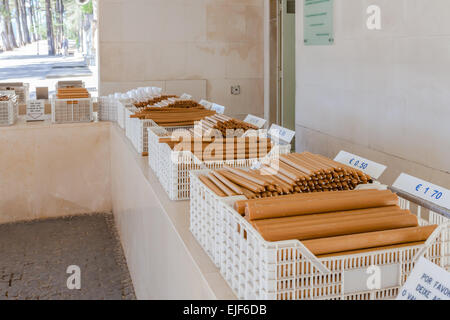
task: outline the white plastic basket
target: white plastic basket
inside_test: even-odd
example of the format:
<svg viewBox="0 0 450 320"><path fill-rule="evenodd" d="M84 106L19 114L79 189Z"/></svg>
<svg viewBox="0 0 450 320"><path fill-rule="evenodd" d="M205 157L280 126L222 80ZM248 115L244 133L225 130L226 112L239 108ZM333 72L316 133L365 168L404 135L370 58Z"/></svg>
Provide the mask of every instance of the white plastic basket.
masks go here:
<svg viewBox="0 0 450 320"><path fill-rule="evenodd" d="M129 118L129 115L134 114L135 110L131 109L124 109L127 117L126 122L126 132L127 136L131 141L136 150L140 154L149 153L149 146L148 142L149 136L147 130L148 128L152 128L154 125L154 121L146 119L142 120L138 118Z"/></svg>
<svg viewBox="0 0 450 320"><path fill-rule="evenodd" d="M117 121L119 125L122 129L125 129L125 105L122 101L118 100L116 101L117 105Z"/></svg>
<svg viewBox="0 0 450 320"><path fill-rule="evenodd" d="M159 142L159 138L167 135L168 134L166 130L160 127L151 127L147 129L148 140L149 166L158 177L159 170L158 166L161 162L159 158L161 154L160 148L163 146Z"/></svg>
<svg viewBox="0 0 450 320"><path fill-rule="evenodd" d="M17 120L18 116L18 106L17 102L16 102L12 100L8 101L1 101L0 104L0 126L10 126L15 124Z"/></svg>
<svg viewBox="0 0 450 320"><path fill-rule="evenodd" d="M5 86L1 84L0 85L0 91L8 90L12 90L16 92L15 93L17 97L17 103L22 105L23 104L27 104L27 103L29 99L29 84L27 83L23 83L23 86Z"/></svg>
<svg viewBox="0 0 450 320"><path fill-rule="evenodd" d="M102 121L117 121L117 100L111 97L99 97L98 100L98 112L99 120Z"/></svg>
<svg viewBox="0 0 450 320"><path fill-rule="evenodd" d="M156 166L157 170L157 174L163 187L168 194L171 200L186 200L190 199L190 171L205 168L213 170L222 168L226 165L231 167L242 168L248 168L263 160L274 158L280 155L289 153L291 148L290 145L277 145L273 146L271 152L263 158L244 159L236 160L201 161L192 153L188 151L173 151L166 143L162 143L156 148L159 156L155 159L160 162Z"/></svg>
<svg viewBox="0 0 450 320"><path fill-rule="evenodd" d="M72 99L56 99L55 97L51 100L52 108L52 123L70 123L85 122L89 122L93 121L93 102L92 98Z"/></svg>
<svg viewBox="0 0 450 320"><path fill-rule="evenodd" d="M316 300L323 299L368 300L391 299L398 295L399 288L403 285L420 256L424 256L444 268L449 269L450 220L442 217L438 218L430 216L428 220L420 219L421 225L440 223L438 228L424 245L327 258L317 258L299 241L266 242L261 236L232 206L236 200L246 199L242 197L219 198L198 179L199 175L207 173L207 171L191 172L191 205L190 228L192 233L220 270L221 273L239 299L288 300ZM367 286L367 270L371 265L379 266L381 273L381 289L370 290Z"/></svg>

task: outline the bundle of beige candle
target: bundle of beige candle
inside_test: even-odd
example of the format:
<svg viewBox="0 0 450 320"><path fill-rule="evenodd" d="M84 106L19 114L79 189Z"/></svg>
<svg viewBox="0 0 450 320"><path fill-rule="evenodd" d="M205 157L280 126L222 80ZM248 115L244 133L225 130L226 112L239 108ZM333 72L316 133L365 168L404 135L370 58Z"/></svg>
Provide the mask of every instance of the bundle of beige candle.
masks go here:
<svg viewBox="0 0 450 320"><path fill-rule="evenodd" d="M132 118L138 118L142 120L147 119L151 119L157 124L162 127L174 127L193 126L196 122L201 120L206 117L216 115L215 111L206 110L203 106L197 106L193 107L162 107L164 108L156 107L147 107L140 110L133 115L129 116Z"/></svg>
<svg viewBox="0 0 450 320"><path fill-rule="evenodd" d="M373 182L371 177L358 170L331 160L322 156L305 152L301 154L280 155L279 159L275 159L271 160L270 164L263 164L260 169L251 170L249 169L239 169L226 167L221 170L212 172L207 176L201 176L200 179L214 192L221 197L243 195L250 199L262 198L301 193L354 190L359 185ZM221 176L221 183L211 177Z"/></svg>
<svg viewBox="0 0 450 320"><path fill-rule="evenodd" d="M398 197L390 191L370 190L356 190L351 191L308 194L300 194L269 199L245 200L235 202L235 209L239 212L244 214L247 219L266 241L300 240L312 253L318 256L337 255L385 249L390 247L409 246L423 244L438 226L431 226L419 227L418 218L408 210L402 210L398 205Z"/></svg>
<svg viewBox="0 0 450 320"><path fill-rule="evenodd" d="M255 126L247 123L236 119L231 118L227 116L218 114L211 117L207 117L199 122L196 126L195 130L199 130L202 136L213 135L219 135L219 134L223 137L239 137L249 130L257 130L259 129Z"/></svg>
<svg viewBox="0 0 450 320"><path fill-rule="evenodd" d="M173 151L188 151L193 153L200 161L213 161L236 160L262 158L268 155L272 149L272 144L270 138L259 138L255 137L247 138L223 138L203 137L199 138L185 137L161 137L158 142L168 144Z"/></svg>
<svg viewBox="0 0 450 320"><path fill-rule="evenodd" d="M134 106L138 108L144 108L148 106L151 106L165 100L172 98L179 98L175 95L160 95L162 96L152 98L146 101L142 102L138 102L134 103Z"/></svg>

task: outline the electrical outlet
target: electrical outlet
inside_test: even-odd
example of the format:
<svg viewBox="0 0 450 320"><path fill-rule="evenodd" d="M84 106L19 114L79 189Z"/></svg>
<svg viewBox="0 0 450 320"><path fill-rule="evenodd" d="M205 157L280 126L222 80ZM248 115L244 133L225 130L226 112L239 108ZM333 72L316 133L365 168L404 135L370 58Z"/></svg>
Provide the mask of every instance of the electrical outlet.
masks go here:
<svg viewBox="0 0 450 320"><path fill-rule="evenodd" d="M232 86L231 89L231 94L234 95L240 95L241 91L241 89L240 85L235 85L237 86Z"/></svg>

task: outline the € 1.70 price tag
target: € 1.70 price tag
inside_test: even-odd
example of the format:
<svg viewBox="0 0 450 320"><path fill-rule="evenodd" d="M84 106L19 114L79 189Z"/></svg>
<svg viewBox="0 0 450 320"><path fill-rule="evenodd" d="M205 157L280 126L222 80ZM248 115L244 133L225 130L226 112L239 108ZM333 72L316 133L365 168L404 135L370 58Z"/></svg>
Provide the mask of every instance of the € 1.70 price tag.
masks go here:
<svg viewBox="0 0 450 320"><path fill-rule="evenodd" d="M387 168L386 166L367 159L361 157L344 151L341 151L334 160L337 162L344 164L359 170L369 175L375 179L379 179L384 172Z"/></svg>
<svg viewBox="0 0 450 320"><path fill-rule="evenodd" d="M418 197L422 199L433 203L441 207L445 208L450 209L450 191L444 188L404 173L402 173L396 181L393 186L405 192Z"/></svg>

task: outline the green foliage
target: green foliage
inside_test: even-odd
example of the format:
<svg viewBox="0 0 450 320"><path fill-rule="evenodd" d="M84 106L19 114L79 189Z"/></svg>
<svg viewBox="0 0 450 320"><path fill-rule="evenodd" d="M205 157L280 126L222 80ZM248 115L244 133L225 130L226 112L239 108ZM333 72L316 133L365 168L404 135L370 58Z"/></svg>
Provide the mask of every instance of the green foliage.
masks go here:
<svg viewBox="0 0 450 320"><path fill-rule="evenodd" d="M85 14L93 14L93 5L92 0L90 2L82 6L82 12Z"/></svg>

